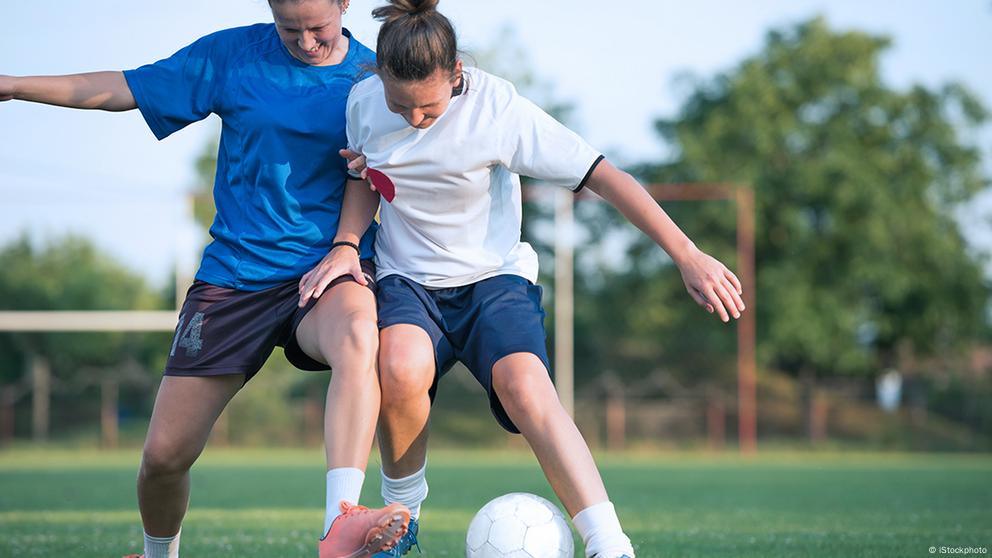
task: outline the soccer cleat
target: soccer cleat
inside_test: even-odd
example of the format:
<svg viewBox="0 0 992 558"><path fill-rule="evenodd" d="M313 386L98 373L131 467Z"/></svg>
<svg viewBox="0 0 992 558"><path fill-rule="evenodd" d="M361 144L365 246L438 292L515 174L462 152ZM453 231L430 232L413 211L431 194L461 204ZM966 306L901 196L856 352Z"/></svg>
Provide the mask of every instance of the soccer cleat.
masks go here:
<svg viewBox="0 0 992 558"><path fill-rule="evenodd" d="M394 547L407 531L407 523L410 518L408 509L401 504L395 503L380 509L370 509L363 506L341 502L341 514L333 522L328 532L319 542L319 558L366 558L376 553Z"/></svg>
<svg viewBox="0 0 992 558"><path fill-rule="evenodd" d="M144 558L144 556L143 555L131 554L133 555L129 555L122 557L125 558Z"/></svg>
<svg viewBox="0 0 992 558"><path fill-rule="evenodd" d="M406 533L400 539L392 548L375 554L372 558L398 558L408 553L412 547L416 546L419 554L421 552L417 538L419 530L419 523L417 519L411 517L408 524Z"/></svg>

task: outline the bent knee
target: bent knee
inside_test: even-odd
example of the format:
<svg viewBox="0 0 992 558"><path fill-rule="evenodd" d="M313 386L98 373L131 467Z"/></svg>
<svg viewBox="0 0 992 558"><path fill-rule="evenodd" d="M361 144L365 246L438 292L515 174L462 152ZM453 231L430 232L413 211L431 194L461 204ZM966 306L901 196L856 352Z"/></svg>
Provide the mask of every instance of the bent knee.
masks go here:
<svg viewBox="0 0 992 558"><path fill-rule="evenodd" d="M163 441L149 440L143 449L141 464L141 475L145 477L156 477L177 475L186 473L192 466L199 454L199 451L192 451L187 447L182 447L176 444Z"/></svg>
<svg viewBox="0 0 992 558"><path fill-rule="evenodd" d="M520 354L522 358L512 355L499 361L493 370L492 387L505 409L513 415L515 411L528 414L536 413L548 408L550 403L558 403L556 391L546 368L536 356Z"/></svg>
<svg viewBox="0 0 992 558"><path fill-rule="evenodd" d="M352 314L344 319L335 327L326 328L320 335L320 350L326 361L335 371L356 369L355 360L371 365L375 360L375 356L378 349L378 328L375 320L369 316ZM368 370L366 366L357 367L364 373Z"/></svg>
<svg viewBox="0 0 992 558"><path fill-rule="evenodd" d="M424 355L417 356L404 351L385 351L380 353L379 362L379 371L382 396L384 400L395 401L403 401L423 397L429 390L434 381L435 365L432 356L426 359Z"/></svg>
<svg viewBox="0 0 992 558"><path fill-rule="evenodd" d="M341 342L353 348L357 348L365 352L374 353L378 348L379 331L375 318L364 313L349 315L339 329L337 333L341 338Z"/></svg>

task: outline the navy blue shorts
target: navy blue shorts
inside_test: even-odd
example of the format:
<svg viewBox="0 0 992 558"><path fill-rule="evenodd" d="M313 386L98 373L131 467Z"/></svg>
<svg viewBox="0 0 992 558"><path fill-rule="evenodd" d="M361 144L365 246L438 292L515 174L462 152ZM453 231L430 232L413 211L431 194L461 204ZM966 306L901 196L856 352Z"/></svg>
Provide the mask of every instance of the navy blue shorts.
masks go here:
<svg viewBox="0 0 992 558"><path fill-rule="evenodd" d="M514 433L520 433L507 415L492 387L492 368L499 359L514 353L531 353L539 357L551 375L546 346L546 335L543 323L545 314L541 304L542 288L517 275L498 275L467 286L438 289L428 289L409 279L398 275L391 275L379 280L377 292L379 329L400 324L415 325L427 332L434 346L435 358L435 378L429 394L433 402L439 378L460 360L487 391L492 413L503 428Z"/></svg>
<svg viewBox="0 0 992 558"><path fill-rule="evenodd" d="M284 347L287 360L301 370L314 371L329 370L328 366L309 357L299 346L296 340L296 329L318 300L313 298L304 308L299 308L299 281L291 281L260 291L244 291L221 287L197 280L188 290L180 315L164 373L173 376L206 376L244 374L246 383L258 372L276 346ZM374 264L369 260L362 260L362 268L369 280L369 288L375 291ZM355 280L351 275L336 278L328 287Z"/></svg>

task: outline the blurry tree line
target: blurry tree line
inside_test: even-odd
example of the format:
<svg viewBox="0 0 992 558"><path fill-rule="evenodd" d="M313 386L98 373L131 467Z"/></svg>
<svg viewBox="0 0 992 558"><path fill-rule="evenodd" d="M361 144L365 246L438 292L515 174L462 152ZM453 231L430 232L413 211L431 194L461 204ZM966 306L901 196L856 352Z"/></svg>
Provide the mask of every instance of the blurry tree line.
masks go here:
<svg viewBox="0 0 992 558"><path fill-rule="evenodd" d="M65 430L84 425L90 428L100 416L104 444L112 445L116 442L118 414L147 416L149 394L157 381L148 371L163 368L170 334L122 333L75 333L16 332L0 334L0 442L29 433L36 440L46 440L52 429ZM102 254L86 239L71 236L43 245L37 245L24 236L0 249L0 310L149 310L168 309L173 305L174 293L169 289L161 293L149 287L139 275Z"/></svg>
<svg viewBox="0 0 992 558"><path fill-rule="evenodd" d="M983 273L985 258L968 247L953 212L990 184L973 133L989 119L984 105L961 84L896 90L883 82L878 66L890 40L863 32L833 30L820 18L768 33L762 49L718 76L682 81L688 92L677 115L656 121L659 136L673 155L627 169L645 183L730 183L754 190L756 205L756 301L759 374L787 378L799 388L807 434L814 428L818 387L840 377L869 387L881 370L898 369L920 390L919 405L987 436L992 432L992 409L980 402L992 395L989 367L976 371L968 356L989 343L989 282ZM576 266L576 382L579 393L594 394L617 389L631 397L716 393L732 402L736 378L734 329L700 310L687 295L678 272L664 253L602 202L579 201L576 215L581 227ZM24 238L0 251L0 305L5 309L165 308L171 304L172 293L154 293L137 276L110 262L78 238L37 250ZM0 379L8 390L25 389L34 355L46 355L59 382L83 389L122 362L140 363L153 385L164 361L168 335L0 334ZM728 201L665 204L665 208L700 247L735 269L735 209ZM514 82L520 90L567 123L570 106L554 98L552 87L524 64L525 52L511 31L504 31L492 49L475 54L475 63ZM552 287L553 267L549 235L552 205L533 200L525 206L525 236L542 256L542 284ZM308 400L307 420L316 422L327 375L291 374L282 360L268 365L284 372L278 384L282 397ZM213 219L212 186L217 151L214 143L197 160L196 218L206 229ZM270 417L286 415L269 393L246 391L239 413L264 408ZM66 408L93 406L78 396L66 402ZM289 427L290 422L270 419L269 423Z"/></svg>
<svg viewBox="0 0 992 558"><path fill-rule="evenodd" d="M863 378L871 382L884 369L897 369L922 383L965 376L969 352L989 340L989 282L983 274L984 257L968 248L953 211L989 185L972 132L987 121L987 110L962 84L949 84L935 90L916 85L904 92L885 85L879 72L880 58L891 41L862 32L831 30L823 19L813 19L790 28L770 32L761 51L718 76L689 83L690 91L676 116L655 122L660 136L675 154L667 161L643 164L631 170L645 183L729 182L754 190L756 205L756 306L759 373L777 371L800 380L807 430L813 428L817 380L840 377ZM660 368L685 386L721 382L728 393L734 387L735 347L732 331L691 305L675 267L642 235L630 235L622 268L603 266L579 276L577 361L587 382L600 370L612 370L630 382ZM735 214L729 203L676 203L665 207L697 243L733 267ZM600 203L584 207L591 238L604 238L627 226ZM969 416L956 416L988 435L992 430L992 412L975 398L992 395L987 369L971 401Z"/></svg>

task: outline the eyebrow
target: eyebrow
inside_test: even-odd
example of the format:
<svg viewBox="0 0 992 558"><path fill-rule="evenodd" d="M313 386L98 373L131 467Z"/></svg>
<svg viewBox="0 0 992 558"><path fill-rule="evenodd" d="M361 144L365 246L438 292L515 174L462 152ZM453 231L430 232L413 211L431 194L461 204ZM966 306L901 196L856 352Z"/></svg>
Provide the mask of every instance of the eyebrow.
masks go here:
<svg viewBox="0 0 992 558"><path fill-rule="evenodd" d="M281 23L277 19L276 22L277 24L284 29L290 31L297 31L301 28L298 27ZM325 27L331 24L331 19L326 21L306 28L309 29L317 29Z"/></svg>
<svg viewBox="0 0 992 558"><path fill-rule="evenodd" d="M415 107L409 107L394 101L393 103L396 107L401 109L420 108L424 108L434 106L440 104L440 101L436 101L432 103Z"/></svg>

